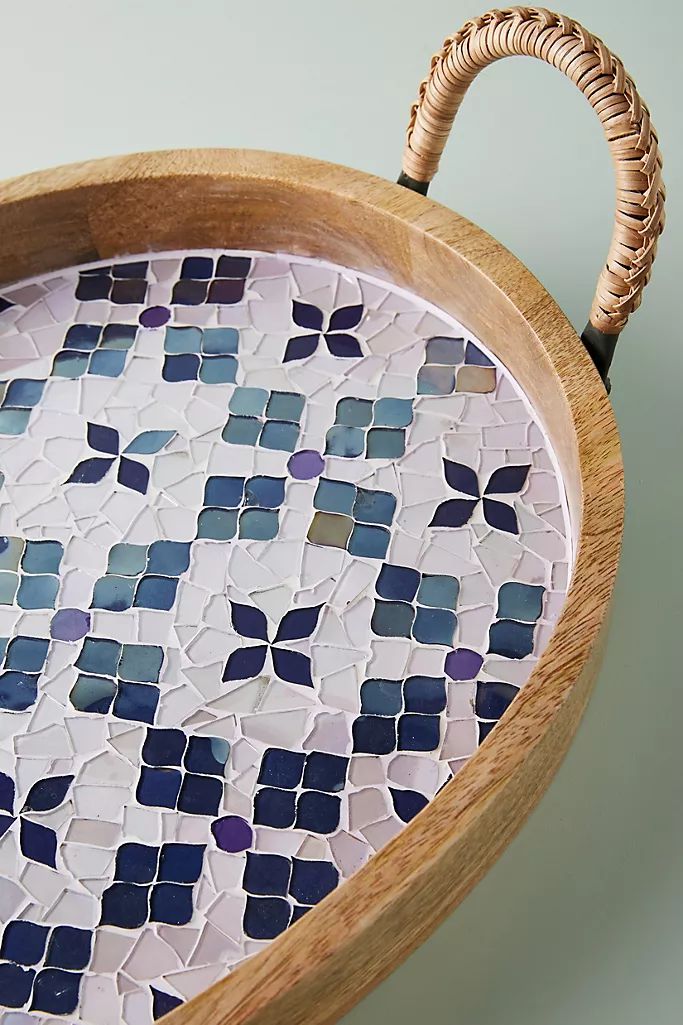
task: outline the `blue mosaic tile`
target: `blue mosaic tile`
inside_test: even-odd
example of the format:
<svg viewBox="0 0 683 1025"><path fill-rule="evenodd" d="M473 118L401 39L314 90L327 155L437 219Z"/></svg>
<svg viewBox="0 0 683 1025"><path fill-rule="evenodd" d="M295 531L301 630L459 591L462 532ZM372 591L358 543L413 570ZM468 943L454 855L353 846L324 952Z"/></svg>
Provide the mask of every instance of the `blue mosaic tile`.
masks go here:
<svg viewBox="0 0 683 1025"><path fill-rule="evenodd" d="M137 798L140 804L152 807L174 808L191 815L217 815L223 796L223 778L230 751L230 744L221 737L188 737L179 730L159 729L148 729L142 750L143 763L137 789ZM182 769L174 767L182 764Z"/></svg>
<svg viewBox="0 0 683 1025"><path fill-rule="evenodd" d="M28 426L32 410L40 402L46 382L42 380L16 378L11 381L0 381L0 435L22 435Z"/></svg>
<svg viewBox="0 0 683 1025"><path fill-rule="evenodd" d="M12 605L16 602L22 608L28 610L54 608L59 588L59 574L63 552L62 543L55 541L27 541L14 537L0 537L0 604Z"/></svg>
<svg viewBox="0 0 683 1025"><path fill-rule="evenodd" d="M361 714L353 723L353 752L371 754L388 754L395 750L431 751L437 748L440 738L440 715L445 712L447 701L445 678L414 675L402 680L369 679L361 685Z"/></svg>
<svg viewBox="0 0 683 1025"><path fill-rule="evenodd" d="M390 786L390 792L394 809L400 820L407 823L412 820L428 803L427 798L423 795L415 791L399 789Z"/></svg>
<svg viewBox="0 0 683 1025"><path fill-rule="evenodd" d="M85 324L79 323L69 327L64 338L63 349L57 353L54 359L51 373L52 377L75 379L87 374L113 378L121 376L125 369L127 356L135 342L138 329L136 325L110 323L106 325Z"/></svg>
<svg viewBox="0 0 683 1025"><path fill-rule="evenodd" d="M239 342L239 332L234 328L222 328L178 327L166 327L164 346L165 358L162 373L164 380L172 382L198 380L208 384L235 383L238 365L237 357Z"/></svg>
<svg viewBox="0 0 683 1025"><path fill-rule="evenodd" d="M159 540L147 546L117 544L110 549L106 575L97 580L94 587L91 608L99 608L111 611L124 611L133 607L169 611L173 606L176 599L179 577L189 568L191 543Z"/></svg>
<svg viewBox="0 0 683 1025"><path fill-rule="evenodd" d="M405 453L405 429L413 420L413 400L386 397L373 401L358 398L348 397L337 401L335 424L327 431L325 453L346 458L353 458L365 454L367 458L396 459Z"/></svg>
<svg viewBox="0 0 683 1025"><path fill-rule="evenodd" d="M238 532L240 538L252 540L270 540L277 536L279 528L279 511L285 499L285 479L262 475L250 478L224 477L214 476L207 480L204 495L204 508L200 511L197 522L197 538L220 541L231 540Z"/></svg>
<svg viewBox="0 0 683 1025"><path fill-rule="evenodd" d="M284 899L272 897L262 898L248 896L246 903L246 908L244 918L244 927L246 935L253 939L260 940L273 939L287 928L290 922L291 914L290 904Z"/></svg>
<svg viewBox="0 0 683 1025"><path fill-rule="evenodd" d="M202 304L206 302L224 305L231 305L241 302L251 265L250 258L226 256L215 260L209 257L189 258L183 261L180 278L173 287L172 304L191 306Z"/></svg>
<svg viewBox="0 0 683 1025"><path fill-rule="evenodd" d="M47 639L19 635L7 641L5 638L4 657L0 662L0 708L9 711L23 711L31 707L37 699L39 677L43 670L48 653L49 643Z"/></svg>
<svg viewBox="0 0 683 1025"><path fill-rule="evenodd" d="M457 578L443 575L423 574L408 567L383 564L376 583L377 598L372 618L372 631L379 636L413 638L421 643L452 646L457 620L455 613L459 592L459 582Z"/></svg>
<svg viewBox="0 0 683 1025"><path fill-rule="evenodd" d="M105 714L111 710L115 717L153 724L161 690L152 684L158 683L164 656L162 647L154 645L121 644L109 638L88 636L84 639L82 647L75 664L79 673L69 696L70 701L74 708L82 712Z"/></svg>
<svg viewBox="0 0 683 1025"><path fill-rule="evenodd" d="M262 388L239 387L234 390L228 404L230 414L222 433L223 440L231 444L254 446L269 449L293 452L297 445L300 429L300 423L305 401L304 396L296 393L269 391Z"/></svg>
<svg viewBox="0 0 683 1025"><path fill-rule="evenodd" d="M391 526L396 507L396 498L387 492L362 488L352 483L320 478L314 497L314 508L321 511L315 513L309 528L307 538L311 543L330 547L347 548L350 554L379 560L386 555L391 534L387 528ZM341 514L333 517L327 514Z"/></svg>

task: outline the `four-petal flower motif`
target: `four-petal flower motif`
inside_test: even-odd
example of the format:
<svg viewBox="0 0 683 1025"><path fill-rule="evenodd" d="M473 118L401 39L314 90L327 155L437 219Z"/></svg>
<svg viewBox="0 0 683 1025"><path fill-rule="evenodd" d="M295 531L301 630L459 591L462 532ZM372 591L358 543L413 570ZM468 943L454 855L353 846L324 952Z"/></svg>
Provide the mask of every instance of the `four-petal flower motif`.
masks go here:
<svg viewBox="0 0 683 1025"><path fill-rule="evenodd" d="M446 482L453 490L472 497L448 499L438 506L429 525L437 527L462 527L469 521L478 504L482 501L484 518L491 527L509 533L519 534L519 526L514 508L508 504L490 496L511 495L518 494L524 486L531 465L507 465L492 471L482 494L476 472L469 466L443 458Z"/></svg>
<svg viewBox="0 0 683 1025"><path fill-rule="evenodd" d="M313 687L310 657L304 653L281 646L283 642L304 640L310 637L316 628L322 605L314 607L295 608L285 613L280 622L273 642L269 640L267 618L263 612L254 607L231 602L232 625L240 636L265 642L259 645L237 648L228 658L222 678L224 682L254 678L262 672L269 653L275 675L286 682Z"/></svg>
<svg viewBox="0 0 683 1025"><path fill-rule="evenodd" d="M145 495L148 486L150 473L148 467L142 463L126 457L131 454L142 455L152 455L158 453L177 433L172 430L150 430L141 432L121 452L119 433L115 428L87 422L87 441L92 449L106 455L89 458L78 463L66 483L96 484L103 479L114 464L118 462L117 481L125 487Z"/></svg>
<svg viewBox="0 0 683 1025"><path fill-rule="evenodd" d="M39 780L31 787L19 816L20 826L20 846L23 855L31 860L56 868L57 835L53 829L27 817L27 813L37 813L51 811L59 807L65 800L74 776L65 775L49 777ZM9 830L18 817L14 813L15 785L11 777L0 771L0 839Z"/></svg>
<svg viewBox="0 0 683 1025"><path fill-rule="evenodd" d="M354 335L347 333L359 324L364 312L362 304L346 306L335 309L329 317L327 328L323 332L324 314L319 307L294 300L292 304L292 314L294 322L298 327L307 329L312 333L293 337L288 340L284 356L284 362L303 359L313 354L317 349L322 333L329 353L333 356L347 358L361 357L363 355L359 340Z"/></svg>

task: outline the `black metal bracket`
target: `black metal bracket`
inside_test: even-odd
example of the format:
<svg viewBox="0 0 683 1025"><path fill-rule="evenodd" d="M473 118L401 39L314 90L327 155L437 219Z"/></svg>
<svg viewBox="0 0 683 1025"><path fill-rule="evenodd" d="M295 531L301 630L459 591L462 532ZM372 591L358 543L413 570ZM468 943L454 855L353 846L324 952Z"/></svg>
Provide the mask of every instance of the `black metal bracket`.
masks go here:
<svg viewBox="0 0 683 1025"><path fill-rule="evenodd" d="M608 374L612 361L619 335L615 334L605 334L588 322L581 336L581 339L597 370L605 385L606 390L609 395L611 388L611 384Z"/></svg>
<svg viewBox="0 0 683 1025"><path fill-rule="evenodd" d="M402 170L397 181L398 184L422 195L426 196L429 188L430 182L424 182L416 180L407 175Z"/></svg>

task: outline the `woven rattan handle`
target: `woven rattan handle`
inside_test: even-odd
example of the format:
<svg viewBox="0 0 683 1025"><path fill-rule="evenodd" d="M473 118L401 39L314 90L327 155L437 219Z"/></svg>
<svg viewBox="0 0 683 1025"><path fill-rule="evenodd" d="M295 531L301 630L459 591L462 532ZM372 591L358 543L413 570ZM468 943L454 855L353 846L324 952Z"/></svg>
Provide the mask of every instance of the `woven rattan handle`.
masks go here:
<svg viewBox="0 0 683 1025"><path fill-rule="evenodd" d="M619 59L599 40L572 19L542 9L520 7L491 11L465 24L458 33L446 39L440 52L433 57L428 77L421 84L417 103L412 107L400 183L426 194L428 184L434 176L456 114L470 84L481 70L501 58L513 55L534 56L561 70L582 92L600 118L616 169L616 215L607 261L600 274L588 324L583 338L602 376L606 376L618 334L640 302L654 260L658 237L664 225L664 189L661 177L661 157L648 110Z"/></svg>

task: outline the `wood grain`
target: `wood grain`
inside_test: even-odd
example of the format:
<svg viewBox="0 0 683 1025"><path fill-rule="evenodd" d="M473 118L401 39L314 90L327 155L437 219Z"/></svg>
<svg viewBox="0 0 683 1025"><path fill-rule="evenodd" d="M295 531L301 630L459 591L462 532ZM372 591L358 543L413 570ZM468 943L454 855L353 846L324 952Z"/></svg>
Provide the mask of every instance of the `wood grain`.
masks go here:
<svg viewBox="0 0 683 1025"><path fill-rule="evenodd" d="M623 470L614 417L599 378L576 335L553 300L521 263L481 229L424 197L358 171L303 158L248 151L201 150L137 155L65 167L12 180L0 186L0 281L5 282L85 261L173 248L212 247L249 248L317 256L385 278L420 295L458 318L503 361L530 397L556 449L566 485L577 550L570 592L546 651L500 726L437 797L360 871L256 957L166 1018L168 1025L318 1025L334 1021L413 950L472 888L515 834L548 785L580 720L599 662L622 536Z"/></svg>

